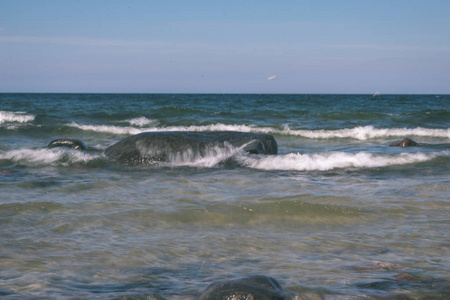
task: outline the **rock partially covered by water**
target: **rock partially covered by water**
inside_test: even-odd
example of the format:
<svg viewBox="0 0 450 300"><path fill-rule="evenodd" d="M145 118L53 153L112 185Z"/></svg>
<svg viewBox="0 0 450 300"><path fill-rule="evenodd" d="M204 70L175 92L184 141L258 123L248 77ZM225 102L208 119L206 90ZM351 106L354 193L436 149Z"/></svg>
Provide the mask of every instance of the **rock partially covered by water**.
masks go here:
<svg viewBox="0 0 450 300"><path fill-rule="evenodd" d="M200 300L219 300L224 299L247 300L286 300L291 299L286 295L285 295L280 284L274 278L259 275L250 276L236 279L223 281L218 281L211 284L200 297Z"/></svg>
<svg viewBox="0 0 450 300"><path fill-rule="evenodd" d="M277 154L277 144L273 136L266 134L249 133L228 131L217 131L203 132L178 131L174 132L148 132L142 133L128 137L105 149L105 155L111 159L124 163L135 165L140 164L153 163L170 161L173 157L188 156L203 157L214 154L231 147L236 148L240 148L244 151L253 154Z"/></svg>
<svg viewBox="0 0 450 300"><path fill-rule="evenodd" d="M61 139L57 139L53 140L49 143L47 147L50 148L62 147L66 148L70 148L78 150L86 150L87 148L85 144L81 141L76 139L62 138Z"/></svg>
<svg viewBox="0 0 450 300"><path fill-rule="evenodd" d="M407 138L405 138L399 141L395 141L393 142L388 146L395 147L405 147L414 146L418 146L419 144L411 139Z"/></svg>

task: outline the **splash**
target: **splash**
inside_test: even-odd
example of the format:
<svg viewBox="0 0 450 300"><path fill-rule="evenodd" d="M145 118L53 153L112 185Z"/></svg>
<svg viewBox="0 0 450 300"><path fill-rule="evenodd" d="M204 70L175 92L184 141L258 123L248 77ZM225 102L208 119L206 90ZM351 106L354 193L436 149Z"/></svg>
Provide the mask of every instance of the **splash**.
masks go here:
<svg viewBox="0 0 450 300"><path fill-rule="evenodd" d="M238 147L234 147L226 142L223 146L218 146L210 147L201 152L190 149L186 149L180 152L170 154L168 158L168 162L160 164L161 166L180 167L186 166L191 167L207 168L211 168L215 167L224 162L234 157L239 154L243 155L244 151L242 149L246 146Z"/></svg>

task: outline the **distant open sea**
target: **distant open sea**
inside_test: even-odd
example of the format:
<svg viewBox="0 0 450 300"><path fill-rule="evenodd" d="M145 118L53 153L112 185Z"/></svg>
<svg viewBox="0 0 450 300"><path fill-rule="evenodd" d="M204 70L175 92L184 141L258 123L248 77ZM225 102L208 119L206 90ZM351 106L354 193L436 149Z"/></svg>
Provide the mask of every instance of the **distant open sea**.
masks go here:
<svg viewBox="0 0 450 300"><path fill-rule="evenodd" d="M450 299L450 95L284 95L230 94L0 94L0 299L196 299L212 281L258 274L274 277L293 299ZM272 134L280 149L276 155L245 154L237 149L216 149L203 155L183 156L158 165L130 166L108 160L102 153L108 146L130 135L150 131L218 131L222 130ZM51 140L64 137L83 140L88 147L85 151L46 147ZM416 147L389 147L390 142L408 137L421 144Z"/></svg>

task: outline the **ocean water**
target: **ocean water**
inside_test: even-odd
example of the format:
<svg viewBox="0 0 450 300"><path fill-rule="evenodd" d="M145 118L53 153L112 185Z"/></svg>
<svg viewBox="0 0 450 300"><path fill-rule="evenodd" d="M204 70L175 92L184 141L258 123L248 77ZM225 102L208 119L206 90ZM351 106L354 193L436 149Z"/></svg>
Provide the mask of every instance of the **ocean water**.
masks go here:
<svg viewBox="0 0 450 300"><path fill-rule="evenodd" d="M274 277L293 299L450 299L450 95L349 95L81 94L0 94L0 297L6 299L196 299L212 281L257 274ZM227 130L272 134L278 142L279 153L275 155L248 154L230 147L213 149L203 155L174 155L172 160L156 165L130 166L108 160L102 153L108 146L130 135L148 131L212 131ZM73 138L82 140L89 148L84 151L45 147L54 138ZM408 137L421 144L417 147L389 147L390 142Z"/></svg>

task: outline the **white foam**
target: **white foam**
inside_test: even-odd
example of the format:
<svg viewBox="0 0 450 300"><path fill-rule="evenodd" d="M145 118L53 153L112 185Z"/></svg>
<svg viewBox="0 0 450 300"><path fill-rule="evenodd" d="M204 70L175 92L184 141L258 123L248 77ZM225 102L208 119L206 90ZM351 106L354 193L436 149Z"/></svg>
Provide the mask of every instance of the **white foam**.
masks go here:
<svg viewBox="0 0 450 300"><path fill-rule="evenodd" d="M24 123L32 121L35 119L35 116L30 114L26 114L25 112L16 111L18 112L4 111L0 111L0 124L7 123Z"/></svg>
<svg viewBox="0 0 450 300"><path fill-rule="evenodd" d="M264 170L288 170L309 171L314 170L323 171L335 169L352 168L364 168L383 167L393 165L400 165L409 164L427 161L435 158L437 154L410 153L404 153L397 155L378 155L365 152L354 153L336 152L327 152L323 153L304 154L296 153L291 153L282 155L266 156L240 156L238 159L242 165L252 168Z"/></svg>
<svg viewBox="0 0 450 300"><path fill-rule="evenodd" d="M406 137L404 136L439 137L450 138L450 128L446 129L433 129L417 127L418 128L376 128L372 126L360 126L346 129L328 130L292 130L287 125L283 130L274 132L285 135L300 136L308 138L317 139L344 138L352 138L360 140L365 140L373 138L386 137Z"/></svg>
<svg viewBox="0 0 450 300"><path fill-rule="evenodd" d="M134 126L143 127L152 124L159 123L155 120L149 119L145 117L137 117L139 118L134 118L129 120L125 120L131 125Z"/></svg>
<svg viewBox="0 0 450 300"><path fill-rule="evenodd" d="M136 134L144 132L151 132L174 131L223 131L260 132L256 127L245 125L233 125L217 124L198 126L180 126L158 127L150 127L140 128L130 127L126 127L107 125L81 125L77 123L73 122L72 123L66 124L66 126L73 127L83 130L87 131L91 131L105 133L109 133L125 135L130 134ZM270 129L264 130L269 131Z"/></svg>
<svg viewBox="0 0 450 300"><path fill-rule="evenodd" d="M191 149L184 149L183 151L170 154L168 158L168 162L160 165L164 166L178 167L183 166L209 168L214 167L239 153L243 153L242 148L246 146L238 148L234 147L227 143L222 146L216 146L205 149L202 153L194 151Z"/></svg>
<svg viewBox="0 0 450 300"><path fill-rule="evenodd" d="M107 125L81 125L77 123L73 122L72 123L66 124L66 126L73 127L86 131L92 131L102 133L110 133L123 135L136 134L146 131L148 131L148 129L140 129L133 127L126 127Z"/></svg>
<svg viewBox="0 0 450 300"><path fill-rule="evenodd" d="M4 152L0 152L0 159L12 160L16 162L28 165L36 166L45 165L61 165L65 166L69 165L73 163L85 163L92 160L101 157L97 155L91 155L87 153L75 150L69 149L54 149L22 149L12 150Z"/></svg>
<svg viewBox="0 0 450 300"><path fill-rule="evenodd" d="M360 126L352 128L329 130L311 130L291 129L286 125L283 129L279 129L270 127L259 127L252 125L231 125L218 123L209 125L204 125L156 127L134 128L136 127L125 127L106 125L82 125L75 123L71 123L66 125L84 130L107 133L120 134L125 135L151 131L155 132L162 131L236 131L245 132L266 133L293 136L298 136L306 138L315 139L349 138L361 140L366 140L374 138L387 137L403 137L408 136L435 137L450 138L450 128L446 129L441 129L423 128L419 127L415 128L376 128L372 126Z"/></svg>

